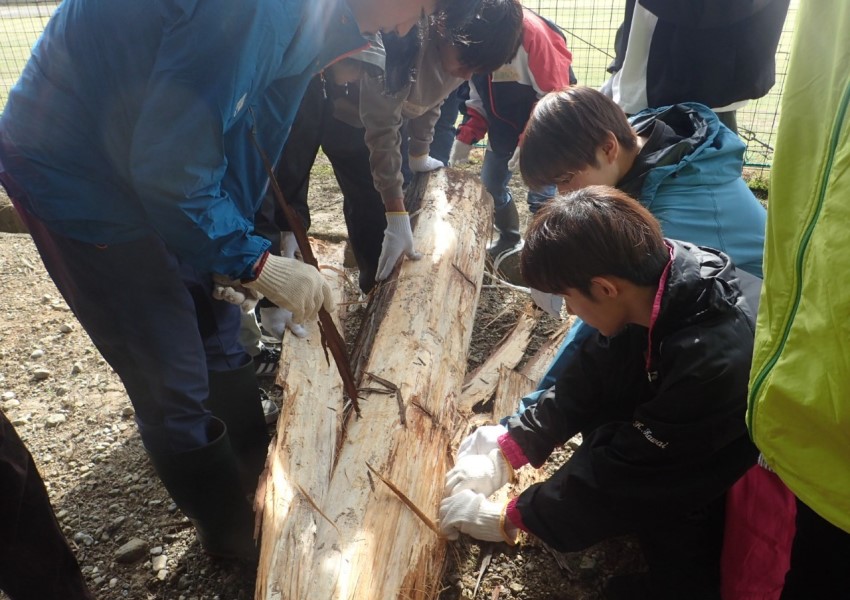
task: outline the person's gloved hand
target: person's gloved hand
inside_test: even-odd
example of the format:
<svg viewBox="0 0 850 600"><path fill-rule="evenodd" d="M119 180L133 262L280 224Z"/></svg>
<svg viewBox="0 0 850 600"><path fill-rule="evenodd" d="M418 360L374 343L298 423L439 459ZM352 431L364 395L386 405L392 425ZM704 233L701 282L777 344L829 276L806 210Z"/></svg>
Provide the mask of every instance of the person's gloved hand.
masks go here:
<svg viewBox="0 0 850 600"><path fill-rule="evenodd" d="M268 254L264 263L261 264L254 280L243 283L244 287L258 292L280 307L291 311L295 322L301 323L315 319L322 306L330 313L334 308L334 299L330 288L321 273L315 268L294 259Z"/></svg>
<svg viewBox="0 0 850 600"><path fill-rule="evenodd" d="M386 212L387 225L384 234L381 253L379 258L376 277L376 281L382 281L389 276L402 253L411 260L418 260L423 256L416 252L414 248L409 216L407 212Z"/></svg>
<svg viewBox="0 0 850 600"><path fill-rule="evenodd" d="M517 146L511 158L508 163L508 169L512 172L517 172L519 168L520 154L520 148L521 147Z"/></svg>
<svg viewBox="0 0 850 600"><path fill-rule="evenodd" d="M455 138L450 152L449 163L449 167L456 167L460 165L469 163L469 156L471 151L472 145L463 142Z"/></svg>
<svg viewBox="0 0 850 600"><path fill-rule="evenodd" d="M212 296L214 299L221 300L234 304L239 305L242 312L247 313L251 312L256 306L262 296L255 291L245 288L242 284L222 278L218 276L214 276L214 282L212 290Z"/></svg>
<svg viewBox="0 0 850 600"><path fill-rule="evenodd" d="M459 446L456 458L460 459L469 454L488 454L491 450L499 448L498 442L498 438L508 432L507 428L502 425L489 425L479 427L462 441Z"/></svg>
<svg viewBox="0 0 850 600"><path fill-rule="evenodd" d="M290 231L283 231L281 234L281 243L280 252L281 256L288 258L296 258L296 252L300 249L294 233Z"/></svg>
<svg viewBox="0 0 850 600"><path fill-rule="evenodd" d="M505 541L512 546L515 542L517 530L504 516L505 505L489 501L484 495L475 493L467 490L455 495L442 499L439 510L439 526L441 531L449 540L456 540L461 532L479 540L497 542Z"/></svg>
<svg viewBox="0 0 850 600"><path fill-rule="evenodd" d="M273 336L281 340L286 329L290 330L292 334L299 338L304 338L307 334L306 329L300 324L294 322L292 312L286 309L275 306L259 307L259 314L262 327Z"/></svg>
<svg viewBox="0 0 850 600"><path fill-rule="evenodd" d="M458 460L453 468L447 473L444 491L444 495L453 495L466 490L470 490L488 496L506 484L512 476L512 470L506 459L498 447L485 454L468 454Z"/></svg>
<svg viewBox="0 0 850 600"><path fill-rule="evenodd" d="M408 163L411 171L418 173L423 172L428 172L445 167L444 163L426 154L419 156L408 156Z"/></svg>
<svg viewBox="0 0 850 600"><path fill-rule="evenodd" d="M560 317L563 304L563 297L559 295L540 291L530 287L530 294L535 304L547 313L555 317Z"/></svg>

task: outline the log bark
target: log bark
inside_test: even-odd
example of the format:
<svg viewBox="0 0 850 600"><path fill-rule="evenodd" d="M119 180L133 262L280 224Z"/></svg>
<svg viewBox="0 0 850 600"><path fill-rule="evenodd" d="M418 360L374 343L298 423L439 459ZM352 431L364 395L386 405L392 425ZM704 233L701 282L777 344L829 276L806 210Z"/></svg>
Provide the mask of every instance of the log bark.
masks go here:
<svg viewBox="0 0 850 600"><path fill-rule="evenodd" d="M278 425L279 440L270 458L268 484L262 528L263 540L256 599L358 599L435 598L446 552L446 541L437 535L388 486L370 472L370 467L397 487L431 520L436 521L445 473L451 462L449 444L460 423L456 405L466 367L466 357L483 276L485 247L491 228L491 202L475 178L442 170L420 179L428 182L414 232L416 249L424 255L420 261L406 260L373 296L355 362L355 373L360 377L362 418L347 415L333 426L320 418L321 433L314 433L313 415L287 418ZM340 399L313 396L305 400L314 413L327 411L328 402L336 406ZM298 377L309 378L310 366ZM311 438L318 451L306 447Z"/></svg>

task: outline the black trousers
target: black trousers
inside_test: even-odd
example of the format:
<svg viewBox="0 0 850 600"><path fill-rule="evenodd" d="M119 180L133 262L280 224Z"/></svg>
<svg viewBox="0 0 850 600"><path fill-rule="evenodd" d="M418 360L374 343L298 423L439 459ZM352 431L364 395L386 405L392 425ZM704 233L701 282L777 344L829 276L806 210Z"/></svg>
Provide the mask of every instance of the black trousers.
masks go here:
<svg viewBox="0 0 850 600"><path fill-rule="evenodd" d="M77 562L55 518L45 487L29 452L4 414L0 410L0 588L14 600L94 600L85 584Z"/></svg>
<svg viewBox="0 0 850 600"><path fill-rule="evenodd" d="M343 212L349 236L349 242L360 271L359 286L366 293L375 286L375 277L386 225L385 208L380 195L374 187L369 160L369 151L364 140L365 129L350 126L332 116L332 103L324 97L321 79L315 76L310 83L294 122L276 172L276 179L287 201L299 215L306 229L310 224L308 197L310 173L320 147L329 159L343 196ZM272 198L267 197L268 203L263 213L257 216L256 229L263 236L265 231L277 232L291 229ZM270 212L275 213L270 227Z"/></svg>
<svg viewBox="0 0 850 600"><path fill-rule="evenodd" d="M850 600L850 538L850 534L829 523L798 499L796 525L797 529L792 547L790 570L780 600Z"/></svg>
<svg viewBox="0 0 850 600"><path fill-rule="evenodd" d="M639 532L637 536L649 569L649 583L653 600L720 600L720 565L725 515L725 493L705 507L682 518L663 523L649 530Z"/></svg>

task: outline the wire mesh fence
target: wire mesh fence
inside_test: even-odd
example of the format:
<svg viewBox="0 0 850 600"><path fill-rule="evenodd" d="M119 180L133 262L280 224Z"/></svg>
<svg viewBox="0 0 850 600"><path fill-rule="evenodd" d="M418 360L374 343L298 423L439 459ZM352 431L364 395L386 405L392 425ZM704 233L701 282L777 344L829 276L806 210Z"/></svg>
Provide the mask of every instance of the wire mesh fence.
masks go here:
<svg viewBox="0 0 850 600"><path fill-rule="evenodd" d="M623 17L625 0L525 0L525 5L559 24L567 33L569 46L574 58L573 68L581 84L599 87L608 77L607 68L613 58L614 38ZM772 159L776 128L779 116L780 98L784 88L792 33L796 19L798 0L792 0L777 53L776 62L777 73L775 86L766 96L750 103L737 113L739 134L747 144L745 159L747 168L758 170L768 169ZM17 2L8 0L0 0L0 106L4 106L9 91L16 81L33 45L58 3L54 1Z"/></svg>

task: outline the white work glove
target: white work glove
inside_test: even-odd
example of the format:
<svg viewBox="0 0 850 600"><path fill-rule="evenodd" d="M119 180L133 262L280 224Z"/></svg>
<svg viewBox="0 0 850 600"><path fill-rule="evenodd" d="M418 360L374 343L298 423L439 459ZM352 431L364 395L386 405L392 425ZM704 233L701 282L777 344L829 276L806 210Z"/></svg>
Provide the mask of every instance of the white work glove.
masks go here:
<svg viewBox="0 0 850 600"><path fill-rule="evenodd" d="M460 165L469 163L469 157L472 146L457 139L455 139L450 152L449 163L449 167L456 167Z"/></svg>
<svg viewBox="0 0 850 600"><path fill-rule="evenodd" d="M513 546L515 542L517 530L503 515L505 510L505 505L489 501L484 495L475 493L471 491L464 491L458 494L442 499L439 510L439 526L441 531L449 540L456 540L461 532L479 540L495 542L505 541Z"/></svg>
<svg viewBox="0 0 850 600"><path fill-rule="evenodd" d="M290 330L292 334L299 338L304 338L307 334L306 329L300 324L294 322L292 312L286 309L275 306L259 307L259 314L262 327L270 334L278 339L282 339L286 329Z"/></svg>
<svg viewBox="0 0 850 600"><path fill-rule="evenodd" d="M491 450L500 448L497 439L508 432L507 428L501 425L490 425L479 427L462 441L459 446L456 459L460 459L467 455L474 454L488 454Z"/></svg>
<svg viewBox="0 0 850 600"><path fill-rule="evenodd" d="M214 282L212 290L212 297L218 300L222 300L239 306L243 313L250 313L255 307L261 298L259 294L253 290L245 288L242 284L230 281L225 278L214 276Z"/></svg>
<svg viewBox="0 0 850 600"><path fill-rule="evenodd" d="M376 280L380 282L389 276L402 253L411 260L418 260L423 256L414 250L412 231L408 212L386 212L387 225L384 234L381 253L378 262Z"/></svg>
<svg viewBox="0 0 850 600"><path fill-rule="evenodd" d="M558 319L561 315L561 310L563 306L563 297L559 295L540 291L530 287L530 295L535 304L547 313Z"/></svg>
<svg viewBox="0 0 850 600"><path fill-rule="evenodd" d="M294 233L290 231L281 232L281 240L280 255L286 258L296 258L296 252L300 249Z"/></svg>
<svg viewBox="0 0 850 600"><path fill-rule="evenodd" d="M519 170L520 152L520 148L521 147L517 146L511 158L508 162L508 169L512 172L516 172Z"/></svg>
<svg viewBox="0 0 850 600"><path fill-rule="evenodd" d="M496 448L485 454L468 454L458 460L453 468L447 473L444 489L444 495L448 496L456 494L462 491L469 490L488 496L506 484L511 477L512 470L500 449Z"/></svg>
<svg viewBox="0 0 850 600"><path fill-rule="evenodd" d="M419 156L408 156L408 163L411 171L417 173L428 172L445 167L444 163L426 154Z"/></svg>
<svg viewBox="0 0 850 600"><path fill-rule="evenodd" d="M275 304L292 312L294 321L300 323L315 319L322 306L329 312L333 311L335 305L331 289L319 271L314 267L294 259L269 254L254 280L243 284L247 288L257 291Z"/></svg>

